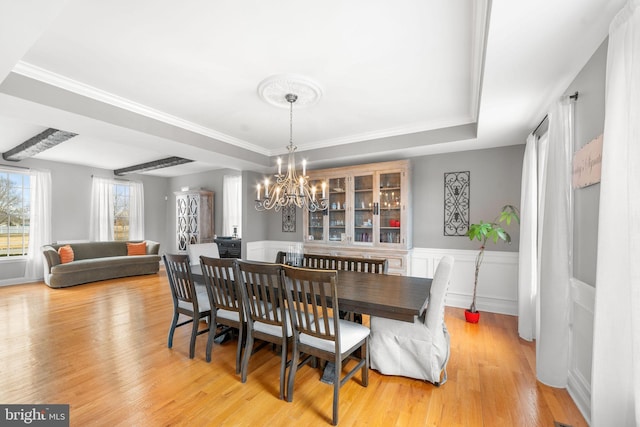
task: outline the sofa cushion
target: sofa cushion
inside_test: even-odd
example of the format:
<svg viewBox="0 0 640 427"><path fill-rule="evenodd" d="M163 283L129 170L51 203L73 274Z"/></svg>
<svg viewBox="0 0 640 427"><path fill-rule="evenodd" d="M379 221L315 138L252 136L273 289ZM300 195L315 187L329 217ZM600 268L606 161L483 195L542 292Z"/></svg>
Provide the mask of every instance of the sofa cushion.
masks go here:
<svg viewBox="0 0 640 427"><path fill-rule="evenodd" d="M59 248L58 247L58 252L60 259L60 263L65 264L74 261L74 252L71 246L70 245L66 245Z"/></svg>
<svg viewBox="0 0 640 427"><path fill-rule="evenodd" d="M126 242L127 248L127 256L146 255L147 252L146 243L147 242L142 242L136 243Z"/></svg>

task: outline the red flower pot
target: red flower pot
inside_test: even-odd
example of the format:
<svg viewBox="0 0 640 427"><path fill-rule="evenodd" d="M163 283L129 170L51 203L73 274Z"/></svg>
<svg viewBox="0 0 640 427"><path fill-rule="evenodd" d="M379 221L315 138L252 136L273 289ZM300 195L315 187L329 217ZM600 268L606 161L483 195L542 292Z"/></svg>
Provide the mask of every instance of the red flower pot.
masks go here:
<svg viewBox="0 0 640 427"><path fill-rule="evenodd" d="M480 316L480 312L476 311L475 313L470 311L467 308L465 311L465 318L468 323L478 323Z"/></svg>

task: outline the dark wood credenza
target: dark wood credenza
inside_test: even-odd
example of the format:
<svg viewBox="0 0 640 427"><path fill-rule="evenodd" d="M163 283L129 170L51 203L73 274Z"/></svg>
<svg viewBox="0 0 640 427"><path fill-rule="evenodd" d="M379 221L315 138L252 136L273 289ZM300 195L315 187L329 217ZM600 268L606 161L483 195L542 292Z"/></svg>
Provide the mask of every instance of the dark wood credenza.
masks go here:
<svg viewBox="0 0 640 427"><path fill-rule="evenodd" d="M218 247L220 258L241 258L241 239L221 238L217 238L214 240Z"/></svg>

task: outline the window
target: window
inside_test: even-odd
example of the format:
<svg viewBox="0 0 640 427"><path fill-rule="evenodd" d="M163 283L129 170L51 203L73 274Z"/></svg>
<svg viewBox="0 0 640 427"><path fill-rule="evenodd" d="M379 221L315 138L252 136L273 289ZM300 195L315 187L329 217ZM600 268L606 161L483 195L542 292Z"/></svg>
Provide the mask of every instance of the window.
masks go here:
<svg viewBox="0 0 640 427"><path fill-rule="evenodd" d="M130 195L129 184L121 184L117 183L113 185L114 193L114 240L129 240Z"/></svg>
<svg viewBox="0 0 640 427"><path fill-rule="evenodd" d="M111 179L93 177L90 235L91 239L99 241L116 240L142 240L144 235L144 203L143 184L139 182L118 181Z"/></svg>
<svg viewBox="0 0 640 427"><path fill-rule="evenodd" d="M9 172L0 170L0 257L19 256L27 255L29 239L30 201L30 178L29 174L17 172Z"/></svg>

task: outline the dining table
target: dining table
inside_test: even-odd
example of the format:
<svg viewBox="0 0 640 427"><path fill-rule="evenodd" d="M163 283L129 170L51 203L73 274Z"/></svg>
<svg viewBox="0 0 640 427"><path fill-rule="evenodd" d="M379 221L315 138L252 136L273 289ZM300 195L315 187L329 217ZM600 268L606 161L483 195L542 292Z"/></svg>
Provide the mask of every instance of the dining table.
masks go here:
<svg viewBox="0 0 640 427"><path fill-rule="evenodd" d="M338 302L339 310L409 322L413 322L414 316L419 315L420 310L428 296L431 288L432 279L406 276L338 270ZM200 264L193 264L191 268L192 277L196 283L205 283Z"/></svg>

